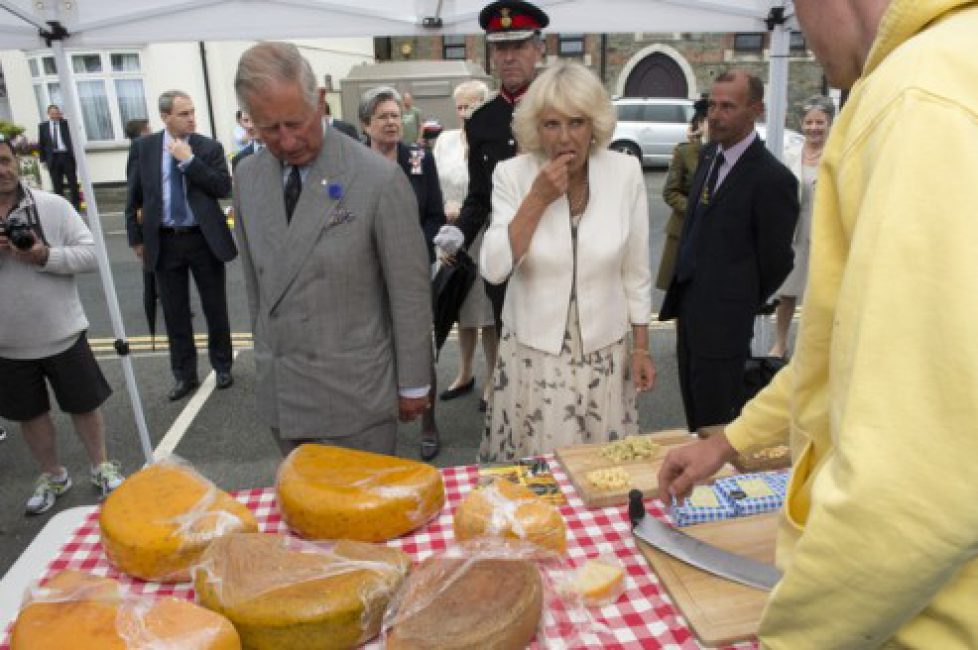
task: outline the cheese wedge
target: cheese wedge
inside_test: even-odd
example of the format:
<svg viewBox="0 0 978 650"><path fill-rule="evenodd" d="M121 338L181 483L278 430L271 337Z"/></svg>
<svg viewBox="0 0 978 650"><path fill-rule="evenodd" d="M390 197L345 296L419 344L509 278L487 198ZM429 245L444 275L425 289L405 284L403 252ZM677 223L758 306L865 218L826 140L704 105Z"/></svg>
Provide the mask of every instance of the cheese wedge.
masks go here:
<svg viewBox="0 0 978 650"><path fill-rule="evenodd" d="M125 573L142 579L165 582L189 581L189 570L212 540L226 533L258 530L257 521L248 508L189 468L173 463L162 463L149 466L130 476L106 500L102 507L99 520L102 544L108 558Z"/></svg>
<svg viewBox="0 0 978 650"><path fill-rule="evenodd" d="M53 576L44 587L37 590L32 601L22 609L11 630L11 650L28 650L68 648L75 650L145 650L150 648L192 650L240 650L241 646L237 632L226 618L187 601L171 598L155 599L123 596L119 584L114 580L68 570Z"/></svg>
<svg viewBox="0 0 978 650"><path fill-rule="evenodd" d="M567 586L567 590L581 596L586 604L593 605L605 604L616 601L624 589L625 573L621 563L602 558L587 560L575 573L572 579Z"/></svg>
<svg viewBox="0 0 978 650"><path fill-rule="evenodd" d="M260 534L232 534L213 542L195 571L195 590L200 604L229 618L240 633L244 646L250 650L321 650L352 648L378 634L388 601L400 586L410 566L410 558L400 550L357 542L339 541L329 553L306 543L276 535ZM292 548L297 543L307 548Z"/></svg>
<svg viewBox="0 0 978 650"><path fill-rule="evenodd" d="M439 513L444 504L444 487L440 472L428 464L368 452L315 444L306 444L295 449L280 465L276 485L278 501L283 519L294 532L309 539L345 539L372 542L385 541L405 534L423 525Z"/></svg>
<svg viewBox="0 0 978 650"><path fill-rule="evenodd" d="M528 488L504 479L497 479L493 483L472 492L459 504L454 515L454 537L461 541L484 537L496 537L523 540L562 554L566 551L566 526L558 510L538 497Z"/></svg>

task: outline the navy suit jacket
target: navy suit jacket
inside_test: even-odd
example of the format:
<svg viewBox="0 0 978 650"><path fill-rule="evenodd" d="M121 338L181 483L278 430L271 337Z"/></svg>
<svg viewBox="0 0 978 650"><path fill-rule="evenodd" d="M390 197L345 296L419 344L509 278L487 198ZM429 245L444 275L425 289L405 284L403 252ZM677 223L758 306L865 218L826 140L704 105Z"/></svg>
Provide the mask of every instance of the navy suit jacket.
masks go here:
<svg viewBox="0 0 978 650"><path fill-rule="evenodd" d="M793 267L792 241L799 212L798 185L795 176L766 149L762 140L756 137L723 181L706 210L700 214L696 240L691 243L696 266L692 277L681 284L674 275L658 318L663 321L675 318L682 312L686 320L690 348L703 357L723 358L741 355L751 338L755 313L779 287ZM718 147L714 144L703 148L690 191L681 247L690 235L694 210Z"/></svg>
<svg viewBox="0 0 978 650"><path fill-rule="evenodd" d="M187 199L211 252L221 261L228 262L236 257L237 251L218 199L229 197L231 189L231 181L222 145L213 139L197 134L191 134L187 139L195 157L183 173ZM159 259L159 229L163 219L162 166L163 131L136 139L131 145L127 172L128 186L125 214L129 246L144 245L143 265L149 270L156 269ZM142 223L137 223L136 212L142 208Z"/></svg>
<svg viewBox="0 0 978 650"><path fill-rule="evenodd" d="M54 142L51 136L50 120L47 120L38 124L40 158L42 163L49 165L53 157L54 149ZM60 133L60 137L69 157L74 158L70 133L67 120L63 119L59 121Z"/></svg>
<svg viewBox="0 0 978 650"><path fill-rule="evenodd" d="M418 201L420 222L428 252L429 262L433 262L435 258L433 240L445 222L444 203L434 157L431 151L415 145L406 145L398 142L397 162L407 176ZM419 173L415 173L415 168L411 161L414 154L419 151L422 158Z"/></svg>

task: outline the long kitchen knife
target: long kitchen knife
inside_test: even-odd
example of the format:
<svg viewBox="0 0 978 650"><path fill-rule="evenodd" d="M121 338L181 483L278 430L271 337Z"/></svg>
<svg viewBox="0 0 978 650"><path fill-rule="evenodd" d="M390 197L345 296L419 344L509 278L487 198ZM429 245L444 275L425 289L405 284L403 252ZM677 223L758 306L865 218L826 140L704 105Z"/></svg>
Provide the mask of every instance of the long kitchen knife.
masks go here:
<svg viewBox="0 0 978 650"><path fill-rule="evenodd" d="M698 568L727 579L769 592L781 578L780 570L771 565L715 547L671 527L648 515L637 516L633 509L634 500L630 506L630 511L634 525L633 532L635 536L661 551L679 560Z"/></svg>

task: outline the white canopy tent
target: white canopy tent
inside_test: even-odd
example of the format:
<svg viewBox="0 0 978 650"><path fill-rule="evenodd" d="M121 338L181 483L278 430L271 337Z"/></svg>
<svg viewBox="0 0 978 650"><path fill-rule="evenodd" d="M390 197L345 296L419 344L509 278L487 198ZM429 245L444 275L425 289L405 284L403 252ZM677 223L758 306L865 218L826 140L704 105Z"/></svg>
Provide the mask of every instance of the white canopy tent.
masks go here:
<svg viewBox="0 0 978 650"><path fill-rule="evenodd" d="M152 448L135 380L91 181L85 161L79 104L65 48L137 45L149 42L222 40L466 34L479 32L478 13L489 0L183 0L126 0L0 0L0 48L32 50L50 47L56 59L60 85L68 105L79 176L88 200L88 218L96 240L101 276L144 455L151 462ZM791 0L534 0L551 18L550 30L567 33L702 32L772 32L770 59L767 146L780 158L786 103L789 31L796 28Z"/></svg>

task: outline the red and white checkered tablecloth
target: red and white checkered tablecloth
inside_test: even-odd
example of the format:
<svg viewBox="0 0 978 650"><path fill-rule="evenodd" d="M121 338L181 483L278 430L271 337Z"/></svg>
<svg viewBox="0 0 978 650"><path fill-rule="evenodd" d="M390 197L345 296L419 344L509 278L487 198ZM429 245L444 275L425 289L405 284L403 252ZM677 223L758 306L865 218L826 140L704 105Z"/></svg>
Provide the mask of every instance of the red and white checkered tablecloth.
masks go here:
<svg viewBox="0 0 978 650"><path fill-rule="evenodd" d="M619 650L700 648L699 644L634 543L625 506L588 510L559 464L551 458L550 466L569 503L560 508L568 530L567 559L574 566L603 553L615 554L627 568L626 591L615 603L591 611L592 617L608 631L598 634L587 634L573 643L572 647L602 648ZM138 580L121 573L110 564L102 551L98 523L98 511L94 511L77 529L55 558L39 577L46 579L58 571L69 568L118 579L130 593L180 597L193 600L193 590L189 583L165 584ZM442 469L447 504L438 517L423 528L407 536L387 542L390 546L401 548L417 562L446 548L453 543L452 514L461 500L477 484L478 468L472 465ZM238 491L233 495L253 511L263 533L288 533L278 511L273 487ZM649 514L665 519L664 513L652 502L646 502ZM4 634L0 650L9 650L9 628ZM734 648L754 648L757 644L745 643ZM376 643L368 647L381 647Z"/></svg>

